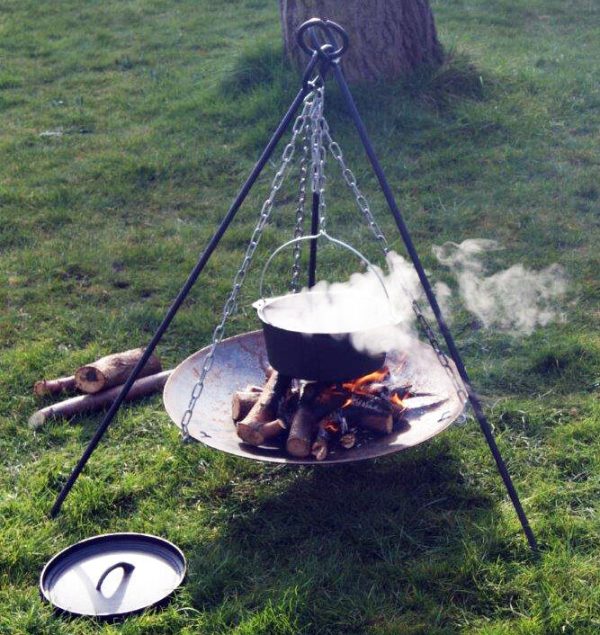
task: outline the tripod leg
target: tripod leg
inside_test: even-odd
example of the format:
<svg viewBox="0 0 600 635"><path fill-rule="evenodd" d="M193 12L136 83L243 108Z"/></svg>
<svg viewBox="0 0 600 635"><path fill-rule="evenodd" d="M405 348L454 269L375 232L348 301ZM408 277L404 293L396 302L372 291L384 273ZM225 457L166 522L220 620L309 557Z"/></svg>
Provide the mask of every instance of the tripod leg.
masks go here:
<svg viewBox="0 0 600 635"><path fill-rule="evenodd" d="M153 352L210 258L214 250L233 219L262 170L268 161L275 147L293 118L309 89L305 83L296 96L235 199L229 210L206 247L182 288L173 302L141 358L124 385L121 391L106 414L97 430L58 496L50 512L50 516L54 518L59 512L64 501L90 457L113 420L121 405L145 364ZM308 65L306 73L310 73L316 64L318 58L314 57Z"/></svg>
<svg viewBox="0 0 600 635"><path fill-rule="evenodd" d="M332 63L334 74L361 140L407 250L419 277L421 283L452 358L467 389L468 397L476 417L490 449L528 541L533 554L539 556L538 545L511 478L496 442L490 425L486 418L480 401L472 388L465 366L448 327L444 319L411 237L371 143L339 63Z"/></svg>

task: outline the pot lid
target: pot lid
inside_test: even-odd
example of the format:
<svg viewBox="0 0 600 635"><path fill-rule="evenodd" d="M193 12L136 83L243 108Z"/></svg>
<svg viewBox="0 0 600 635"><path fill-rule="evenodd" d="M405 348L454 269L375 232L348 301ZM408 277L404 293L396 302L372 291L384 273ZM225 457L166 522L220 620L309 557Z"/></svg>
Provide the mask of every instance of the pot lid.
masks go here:
<svg viewBox="0 0 600 635"><path fill-rule="evenodd" d="M181 584L186 572L186 560L180 549L166 540L152 535L133 533L116 533L96 536L74 544L54 556L46 565L40 576L40 591L43 597L58 609L71 614L110 618L122 617L165 600Z"/></svg>

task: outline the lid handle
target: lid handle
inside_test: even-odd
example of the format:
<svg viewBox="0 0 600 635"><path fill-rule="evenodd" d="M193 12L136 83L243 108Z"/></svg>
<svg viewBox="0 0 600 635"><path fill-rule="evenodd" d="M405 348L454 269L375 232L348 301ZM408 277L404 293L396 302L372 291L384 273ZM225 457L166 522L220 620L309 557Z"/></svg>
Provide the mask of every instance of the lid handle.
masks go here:
<svg viewBox="0 0 600 635"><path fill-rule="evenodd" d="M132 573L135 567L132 563L124 562L119 562L112 565L107 568L100 577L96 586L96 590L102 594L101 587L107 576L114 570L118 568L123 568L123 577L122 581L128 576Z"/></svg>

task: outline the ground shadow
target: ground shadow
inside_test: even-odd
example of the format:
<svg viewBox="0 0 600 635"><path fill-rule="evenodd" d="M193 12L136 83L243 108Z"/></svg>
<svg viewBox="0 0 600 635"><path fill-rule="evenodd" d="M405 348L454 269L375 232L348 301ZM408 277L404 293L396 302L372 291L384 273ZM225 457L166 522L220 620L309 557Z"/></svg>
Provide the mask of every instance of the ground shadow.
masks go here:
<svg viewBox="0 0 600 635"><path fill-rule="evenodd" d="M454 600L461 602L461 590L469 586L463 564L471 559L483 557L513 559L515 552L500 536L498 525L500 516L493 499L472 479L463 477L460 462L446 446L435 441L433 449L412 451L408 457L392 457L345 466L269 470L262 482L260 500L253 498L225 502L230 514L216 539L189 550L190 572L189 589L196 607L205 611L220 605L229 598L242 598L250 604L278 603L294 591L297 622L311 633L316 617L331 614L331 625L320 624L320 632L362 632L382 614L393 616L398 610L420 610L425 615ZM277 482L279 475L293 469L294 480L283 485Z"/></svg>

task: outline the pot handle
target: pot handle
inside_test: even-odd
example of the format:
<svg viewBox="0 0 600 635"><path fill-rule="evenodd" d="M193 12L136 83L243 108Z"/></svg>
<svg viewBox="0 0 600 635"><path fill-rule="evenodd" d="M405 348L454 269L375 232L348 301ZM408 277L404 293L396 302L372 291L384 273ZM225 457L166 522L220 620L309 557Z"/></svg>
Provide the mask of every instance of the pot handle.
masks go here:
<svg viewBox="0 0 600 635"><path fill-rule="evenodd" d="M366 257L353 247L341 240L334 238L328 234L325 230L321 230L318 234L302 236L289 240L278 247L269 257L263 268L260 279L259 290L260 298L259 302L264 302L263 284L266 272L275 256L285 248L299 242L316 239L323 237L333 243L345 248L358 257L375 276L382 288L391 309L393 307L386 287L382 277L375 267L370 262Z"/></svg>

